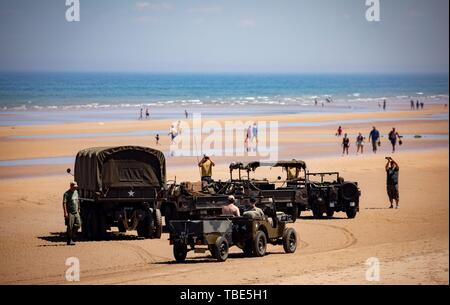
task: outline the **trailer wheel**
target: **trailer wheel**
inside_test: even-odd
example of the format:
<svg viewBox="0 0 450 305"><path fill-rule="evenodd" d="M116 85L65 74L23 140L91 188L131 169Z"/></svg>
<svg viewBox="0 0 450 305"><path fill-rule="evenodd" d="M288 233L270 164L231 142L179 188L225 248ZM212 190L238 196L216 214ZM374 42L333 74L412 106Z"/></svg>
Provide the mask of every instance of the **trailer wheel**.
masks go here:
<svg viewBox="0 0 450 305"><path fill-rule="evenodd" d="M229 246L227 241L224 237L220 236L222 237L218 237L215 243L213 250L214 254L213 257L218 260L217 261L221 262L226 261L227 257L228 259L229 250Z"/></svg>
<svg viewBox="0 0 450 305"><path fill-rule="evenodd" d="M253 254L253 246L251 242L246 242L243 249L242 249L244 253L245 256L247 257L251 257Z"/></svg>
<svg viewBox="0 0 450 305"><path fill-rule="evenodd" d="M286 228L283 233L283 239L282 237L283 243L283 247L285 252L288 253L293 253L296 251L297 245L297 238L296 231L292 228Z"/></svg>
<svg viewBox="0 0 450 305"><path fill-rule="evenodd" d="M323 216L323 210L322 212L320 208L313 208L312 211L313 213L313 217L317 219L321 219Z"/></svg>
<svg viewBox="0 0 450 305"><path fill-rule="evenodd" d="M255 256L260 257L264 256L266 254L267 244L267 239L265 233L262 231L258 231L256 234L255 238L253 241L253 252Z"/></svg>
<svg viewBox="0 0 450 305"><path fill-rule="evenodd" d="M187 247L184 243L180 242L175 242L173 248L173 252L175 259L178 263L181 263L185 261L187 256Z"/></svg>
<svg viewBox="0 0 450 305"><path fill-rule="evenodd" d="M157 210L156 208L154 216L155 217L154 224L154 238L159 239L161 238L162 230L162 219L161 212L158 208Z"/></svg>

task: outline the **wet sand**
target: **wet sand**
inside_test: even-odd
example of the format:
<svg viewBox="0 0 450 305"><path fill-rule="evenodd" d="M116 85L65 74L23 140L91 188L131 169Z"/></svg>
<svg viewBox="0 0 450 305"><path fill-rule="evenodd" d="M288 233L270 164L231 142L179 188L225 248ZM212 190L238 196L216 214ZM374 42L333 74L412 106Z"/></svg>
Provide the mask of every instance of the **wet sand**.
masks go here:
<svg viewBox="0 0 450 305"><path fill-rule="evenodd" d="M287 127L280 129L280 158L295 157L306 160L311 171L340 171L347 180L358 181L362 190L361 211L353 221L346 218L344 213L337 213L332 220L312 220L308 211L294 225L300 237L300 246L295 254L284 254L281 247L269 247L269 254L262 258L244 258L239 249L233 248L231 257L224 263L216 263L206 254L189 254L190 260L185 264L174 264L166 233L160 240L138 240L132 232L122 236L115 232L111 241L93 242L80 242L74 247L65 246L61 198L71 177L63 173L69 164L0 167L0 255L0 284L65 284L65 259L74 256L81 260L81 284L222 284L448 284L449 266L448 120L420 120L422 116L440 113L442 108L422 112L400 112L343 114L316 116L280 116L263 118L283 122L341 120L345 131L353 134L359 131L370 132L373 117L381 117L392 121L377 122L376 126L385 134L395 125L400 133L448 136L440 138L407 139L394 156L400 165L400 210L390 210L385 188L384 156L391 153L388 143L384 138L379 154L372 154L367 143L365 154L356 156L352 139L351 156L341 157L340 139L333 136L337 126ZM15 135L62 134L105 132L121 132L154 128L168 129L169 121L152 122L120 122L100 124L70 124L55 126L0 128L0 160L8 160L62 156L74 156L79 149L93 146L135 144L148 146L154 143L153 138L139 137L120 137L34 140L7 138ZM168 179L198 181L198 171L195 167L196 157L168 158ZM366 281L366 259L376 257L380 263L380 282ZM228 179L227 164L235 160L229 157L220 157L213 176L217 179ZM255 175L275 179L280 173L274 169L260 169ZM366 119L365 123L345 124L349 119ZM168 150L168 139L163 137L161 149ZM399 117L413 120L399 121Z"/></svg>

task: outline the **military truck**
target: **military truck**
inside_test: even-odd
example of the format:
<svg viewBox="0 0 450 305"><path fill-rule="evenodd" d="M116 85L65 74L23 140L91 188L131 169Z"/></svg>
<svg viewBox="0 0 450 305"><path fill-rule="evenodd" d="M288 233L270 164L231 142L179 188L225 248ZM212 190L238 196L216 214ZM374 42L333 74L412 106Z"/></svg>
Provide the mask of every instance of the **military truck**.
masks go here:
<svg viewBox="0 0 450 305"><path fill-rule="evenodd" d="M225 215L204 218L200 220L176 220L170 221L170 243L173 244L173 253L177 262L185 262L188 252L193 251L197 253L204 253L209 250L212 257L218 261L225 261L228 257L230 247L236 246L243 250L245 256L252 256L261 257L266 254L267 244L282 245L285 253L294 253L297 248L297 234L294 228L289 228L285 225L293 221L288 214L276 211L275 205L272 204L265 207L265 216L262 218L253 218L249 216L236 217L232 217Z"/></svg>
<svg viewBox="0 0 450 305"><path fill-rule="evenodd" d="M80 151L76 157L74 176L79 188L80 204L82 224L82 232L85 238L91 240L105 239L106 230L117 227L120 232L136 230L139 237L148 238L160 238L162 229L161 213L157 206L157 202L166 186L166 171L165 158L162 152L150 148L135 146L123 146L119 147L107 147L91 148Z"/></svg>

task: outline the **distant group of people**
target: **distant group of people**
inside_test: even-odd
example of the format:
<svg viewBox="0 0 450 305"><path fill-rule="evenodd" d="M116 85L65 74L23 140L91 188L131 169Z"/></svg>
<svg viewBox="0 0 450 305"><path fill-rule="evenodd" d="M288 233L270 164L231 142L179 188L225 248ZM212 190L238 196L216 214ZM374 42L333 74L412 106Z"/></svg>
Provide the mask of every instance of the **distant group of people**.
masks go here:
<svg viewBox="0 0 450 305"><path fill-rule="evenodd" d="M140 112L139 120L143 120L144 118L144 109L142 108L141 107ZM150 117L150 113L148 107L145 111L145 119L149 119Z"/></svg>
<svg viewBox="0 0 450 305"><path fill-rule="evenodd" d="M423 110L424 108L424 102L419 102L418 99L415 103L414 100L411 100L410 103L411 110Z"/></svg>
<svg viewBox="0 0 450 305"><path fill-rule="evenodd" d="M244 143L247 144L256 141L256 144L258 144L258 127L256 123L252 124L254 125L249 125L248 127L245 131L245 139Z"/></svg>
<svg viewBox="0 0 450 305"><path fill-rule="evenodd" d="M380 133L375 126L374 126L369 135L368 140L372 145L372 149L374 153L377 153L378 149L381 145L381 137ZM395 153L397 144L402 145L403 143L402 138L394 127L388 134L388 138L392 146L392 153ZM358 133L356 140L356 145L357 149L356 154L364 153L365 138L362 133ZM342 154L344 155L348 155L350 146L350 140L347 133L345 133L342 140L342 145L343 149ZM339 126L335 136L342 136L343 132L342 126Z"/></svg>

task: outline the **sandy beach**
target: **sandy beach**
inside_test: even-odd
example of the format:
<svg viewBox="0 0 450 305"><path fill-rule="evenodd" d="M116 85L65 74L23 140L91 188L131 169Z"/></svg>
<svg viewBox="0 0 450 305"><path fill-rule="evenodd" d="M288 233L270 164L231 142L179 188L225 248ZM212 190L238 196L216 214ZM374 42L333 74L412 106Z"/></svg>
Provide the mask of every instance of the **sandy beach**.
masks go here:
<svg viewBox="0 0 450 305"><path fill-rule="evenodd" d="M346 218L344 213L337 213L333 219L314 220L308 211L294 225L300 237L300 246L295 254L284 254L281 247L269 247L269 254L262 258L244 258L240 250L233 247L231 258L224 263L217 264L206 254L190 254L191 260L185 264L175 264L166 234L159 240L139 240L131 232L125 235L113 234L112 241L80 242L74 247L65 246L61 197L71 179L65 172L66 167L73 167L73 158L78 150L91 146L140 145L154 147L154 136L128 136L123 133L140 131L169 130L170 120L65 124L41 126L28 126L0 127L0 161L19 161L16 165L0 166L0 268L0 284L65 284L65 260L69 257L79 257L81 265L81 284L387 284L449 284L449 216L448 111L441 106L434 106L422 112L404 111L314 115L313 114L252 117L255 121L279 121L279 159L295 158L305 160L311 171L339 171L347 180L358 181L362 192L360 213L352 220ZM323 122L339 122L352 138L360 131L367 137L372 126L376 125L384 137L394 125L405 138L404 143L393 156L387 139L383 138L380 153L373 154L367 142L364 155L356 155L353 138L349 156L341 156L340 138L334 136L337 126ZM390 210L385 188L385 155L392 155L400 165L400 210ZM199 181L195 156L178 158L167 156L168 180L176 177L178 181ZM376 258L380 263L380 281L370 282L366 280L366 260ZM228 165L235 158L223 156L217 158L214 179L228 179ZM57 164L20 164L21 159L67 157ZM280 173L275 170L261 169L255 175L275 179ZM161 144L156 148L168 153L169 139L163 134ZM292 124L299 123L323 123L309 126ZM221 123L231 118L219 118Z"/></svg>

